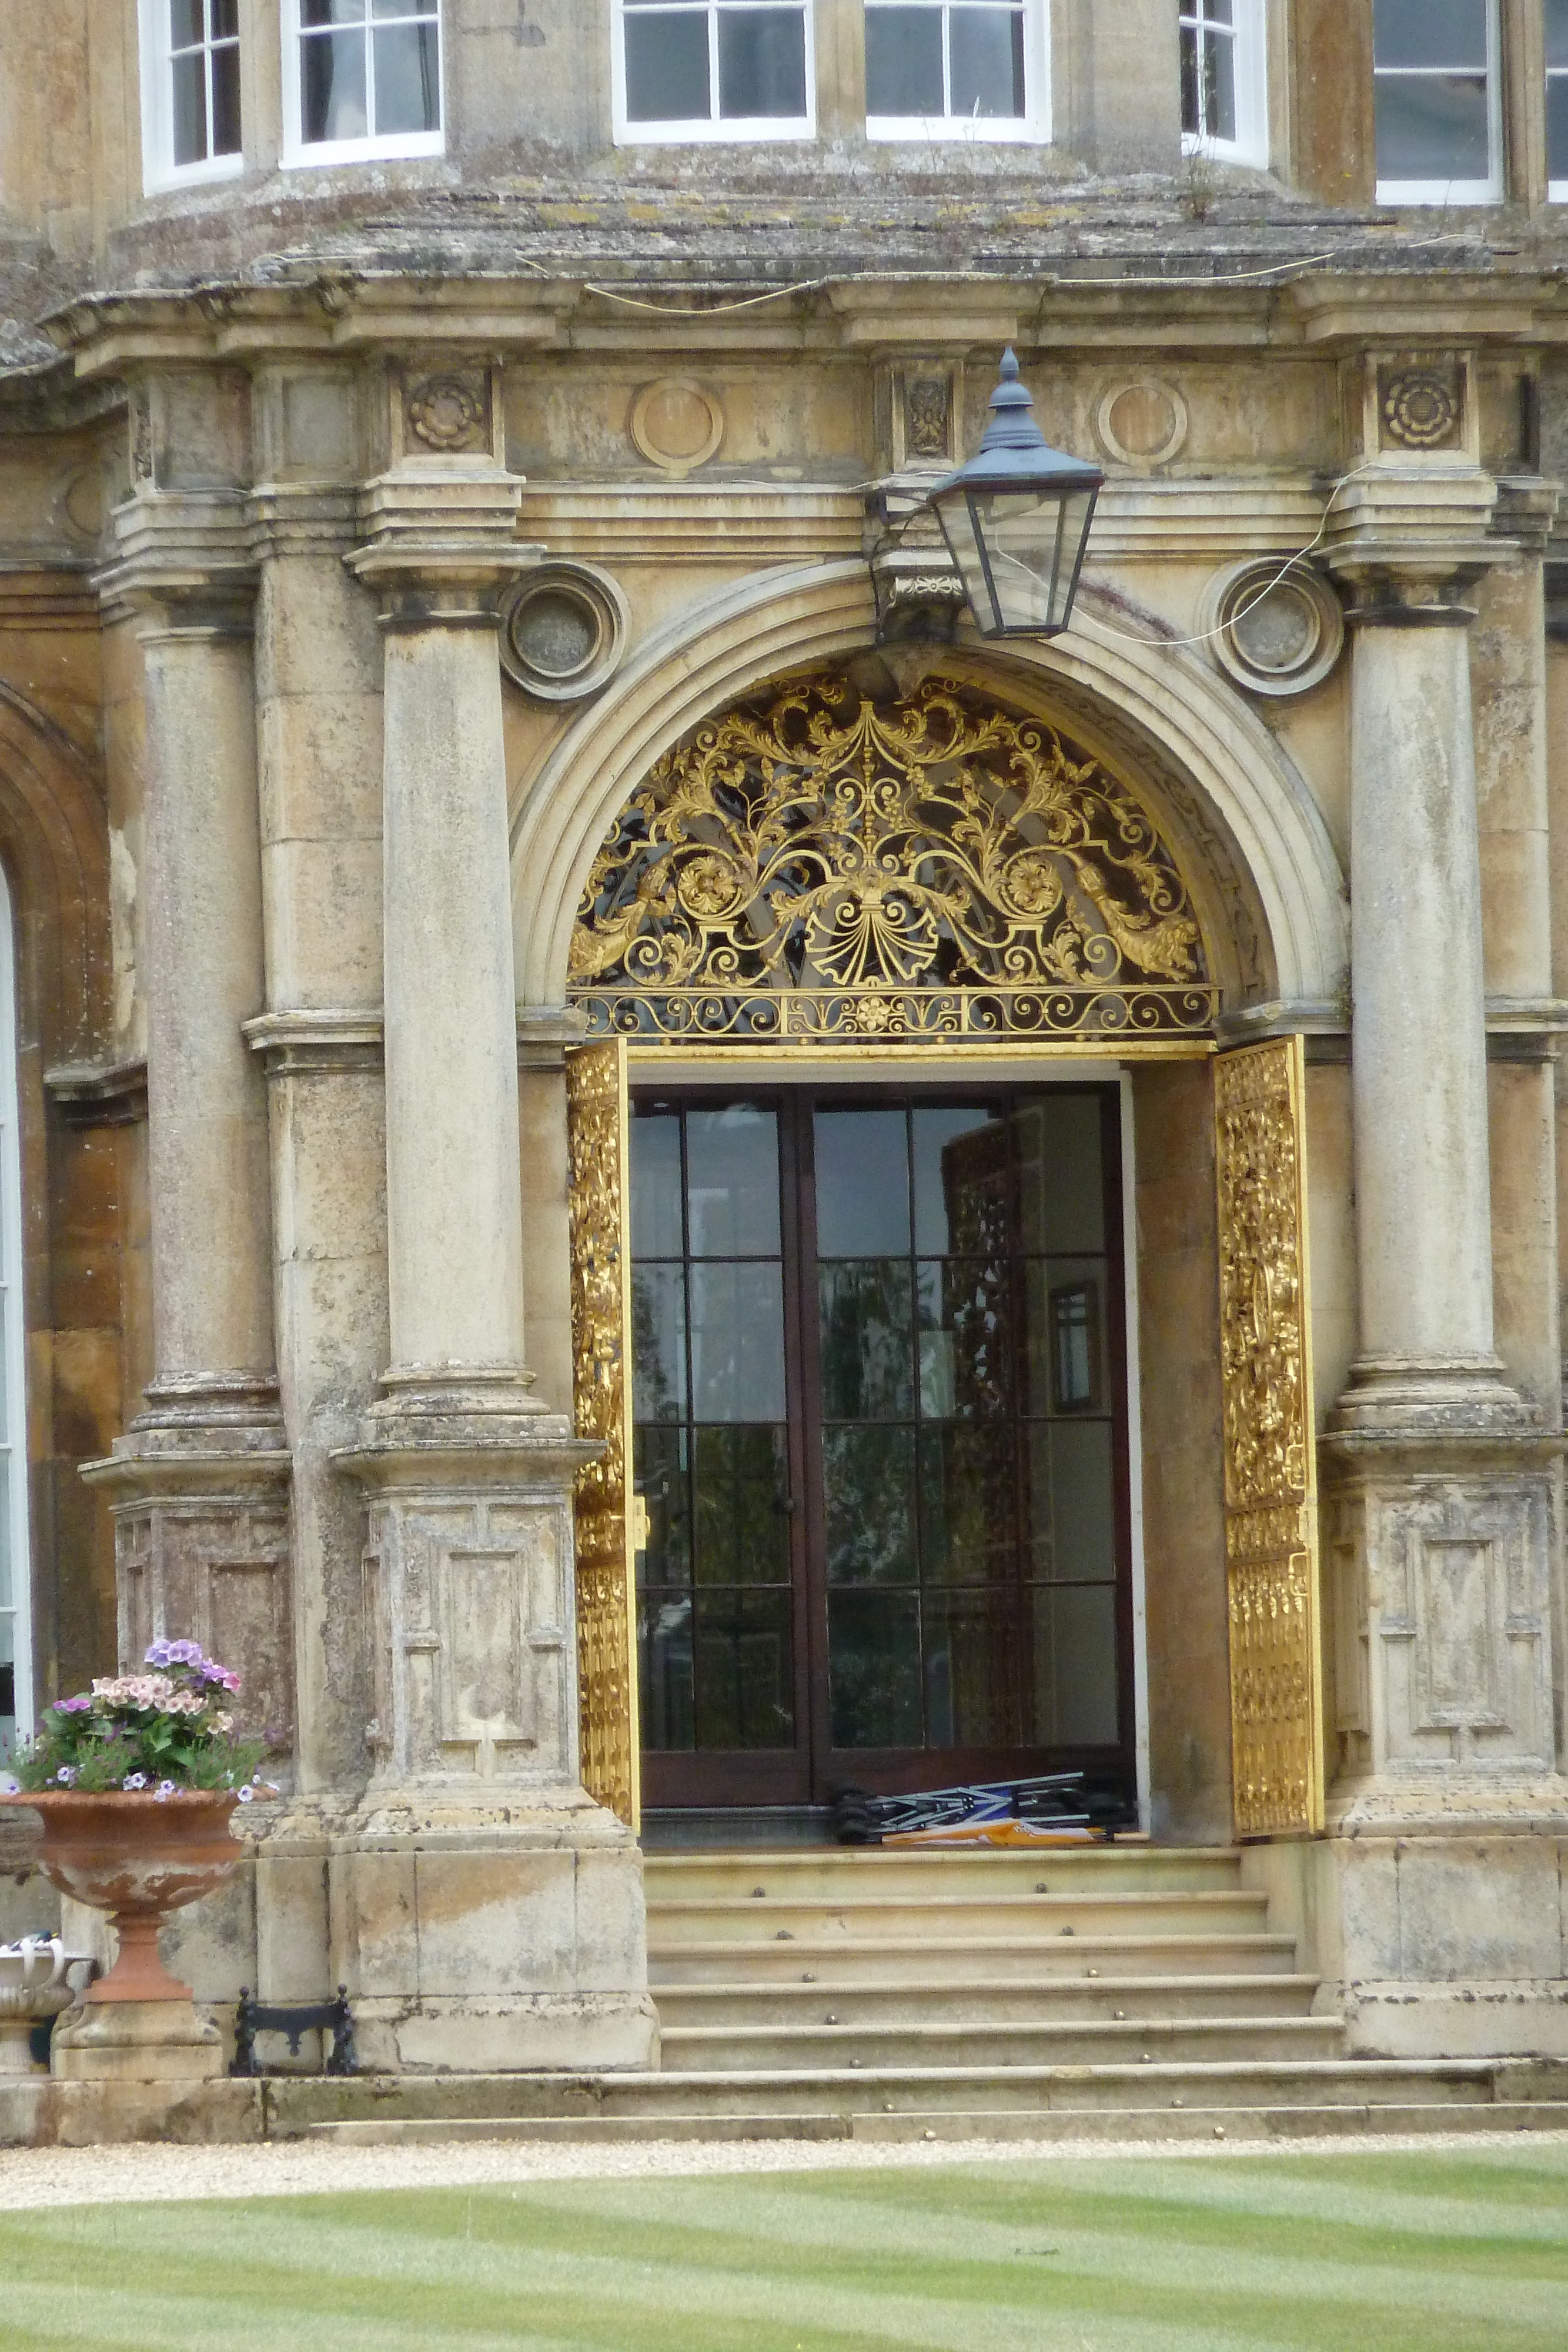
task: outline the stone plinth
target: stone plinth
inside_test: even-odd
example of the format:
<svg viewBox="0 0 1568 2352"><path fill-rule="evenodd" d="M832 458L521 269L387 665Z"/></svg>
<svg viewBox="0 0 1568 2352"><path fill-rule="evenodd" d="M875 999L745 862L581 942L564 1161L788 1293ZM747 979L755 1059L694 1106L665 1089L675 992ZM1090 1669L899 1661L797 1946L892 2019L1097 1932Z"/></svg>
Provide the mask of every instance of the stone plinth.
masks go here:
<svg viewBox="0 0 1568 2352"><path fill-rule="evenodd" d="M58 2080L110 2084L197 2083L219 2078L225 2072L224 2037L216 2025L199 2015L193 2000L187 2000L81 2004L62 2015L51 2037L50 2071Z"/></svg>

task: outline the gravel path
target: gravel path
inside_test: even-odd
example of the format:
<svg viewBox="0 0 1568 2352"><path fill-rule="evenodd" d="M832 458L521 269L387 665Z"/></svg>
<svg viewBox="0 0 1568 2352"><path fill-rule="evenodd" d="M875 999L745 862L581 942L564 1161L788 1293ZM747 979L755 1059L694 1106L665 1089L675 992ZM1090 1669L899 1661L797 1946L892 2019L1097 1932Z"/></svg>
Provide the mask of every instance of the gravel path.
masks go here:
<svg viewBox="0 0 1568 2352"><path fill-rule="evenodd" d="M405 2147L353 2147L290 2143L247 2147L136 2147L0 2150L0 2210L114 2202L285 2196L336 2191L498 2185L567 2179L713 2175L983 2163L1082 2162L1134 2158L1167 2161L1466 2149L1475 2154L1497 2146L1568 2152L1568 2131L1484 2136L1470 2131L1400 2136L1376 2134L1217 2143L1135 2140L1081 2145L1009 2140L899 2144L786 2141L700 2144L672 2142L587 2145L517 2142Z"/></svg>

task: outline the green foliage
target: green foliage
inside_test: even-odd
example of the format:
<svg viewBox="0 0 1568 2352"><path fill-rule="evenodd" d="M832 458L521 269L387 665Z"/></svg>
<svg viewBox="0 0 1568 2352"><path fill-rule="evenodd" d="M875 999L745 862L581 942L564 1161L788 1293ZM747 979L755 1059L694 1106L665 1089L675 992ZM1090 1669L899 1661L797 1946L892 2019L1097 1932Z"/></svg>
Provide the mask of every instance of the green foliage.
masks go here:
<svg viewBox="0 0 1568 2352"><path fill-rule="evenodd" d="M91 1792L168 1793L172 1790L235 1790L246 1800L258 1782L263 1741L235 1738L229 1700L240 1686L238 1675L203 1655L196 1643L158 1641L146 1653L147 1674L97 1679L89 1691L58 1702L46 1710L36 1739L22 1748L15 1761L16 1778L24 1793L58 1790Z"/></svg>

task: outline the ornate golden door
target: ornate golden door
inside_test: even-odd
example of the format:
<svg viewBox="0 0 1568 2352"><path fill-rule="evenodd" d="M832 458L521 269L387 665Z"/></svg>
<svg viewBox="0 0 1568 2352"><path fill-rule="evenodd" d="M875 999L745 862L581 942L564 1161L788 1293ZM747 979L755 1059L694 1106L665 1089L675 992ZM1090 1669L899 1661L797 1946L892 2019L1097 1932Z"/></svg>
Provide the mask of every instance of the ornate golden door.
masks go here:
<svg viewBox="0 0 1568 2352"><path fill-rule="evenodd" d="M577 1434L600 1441L603 1451L579 1474L575 1502L576 1575L581 1778L587 1790L634 1830L639 1826L640 1768L634 1616L635 1537L631 1507L631 1348L627 1076L625 1043L619 1039L570 1049L567 1059L574 1402Z"/></svg>
<svg viewBox="0 0 1568 2352"><path fill-rule="evenodd" d="M1307 1253L1303 1044L1299 1035L1223 1054L1215 1064L1225 1500L1236 1828L1239 1836L1321 1830L1323 1817L1323 1748L1319 1593L1318 1516Z"/></svg>

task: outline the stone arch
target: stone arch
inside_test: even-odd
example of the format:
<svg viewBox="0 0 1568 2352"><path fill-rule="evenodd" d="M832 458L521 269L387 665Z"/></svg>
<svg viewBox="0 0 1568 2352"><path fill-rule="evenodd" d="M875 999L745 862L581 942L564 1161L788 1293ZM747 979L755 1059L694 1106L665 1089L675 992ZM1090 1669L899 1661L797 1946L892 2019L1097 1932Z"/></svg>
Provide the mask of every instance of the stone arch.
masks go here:
<svg viewBox="0 0 1568 2352"><path fill-rule="evenodd" d="M1323 1010L1341 998L1347 971L1348 913L1343 880L1326 827L1303 780L1256 715L1205 664L1155 638L1134 641L1100 625L1087 604L1062 638L996 646L973 638L941 651L941 666L1030 703L1063 723L1137 792L1182 858L1228 1005L1279 1000L1292 1008ZM765 572L686 610L644 642L605 695L559 739L516 797L512 832L519 999L550 1006L563 1002L572 924L593 856L622 806L655 760L699 719L759 681L809 663L847 656L874 645L874 608L864 562L850 561Z"/></svg>
<svg viewBox="0 0 1568 2352"><path fill-rule="evenodd" d="M102 796L83 758L64 733L14 688L0 681L0 855L11 888L17 937L18 1034L22 1049L36 1048L49 1061L88 1058L102 1037L109 1003L109 877L107 821Z"/></svg>

